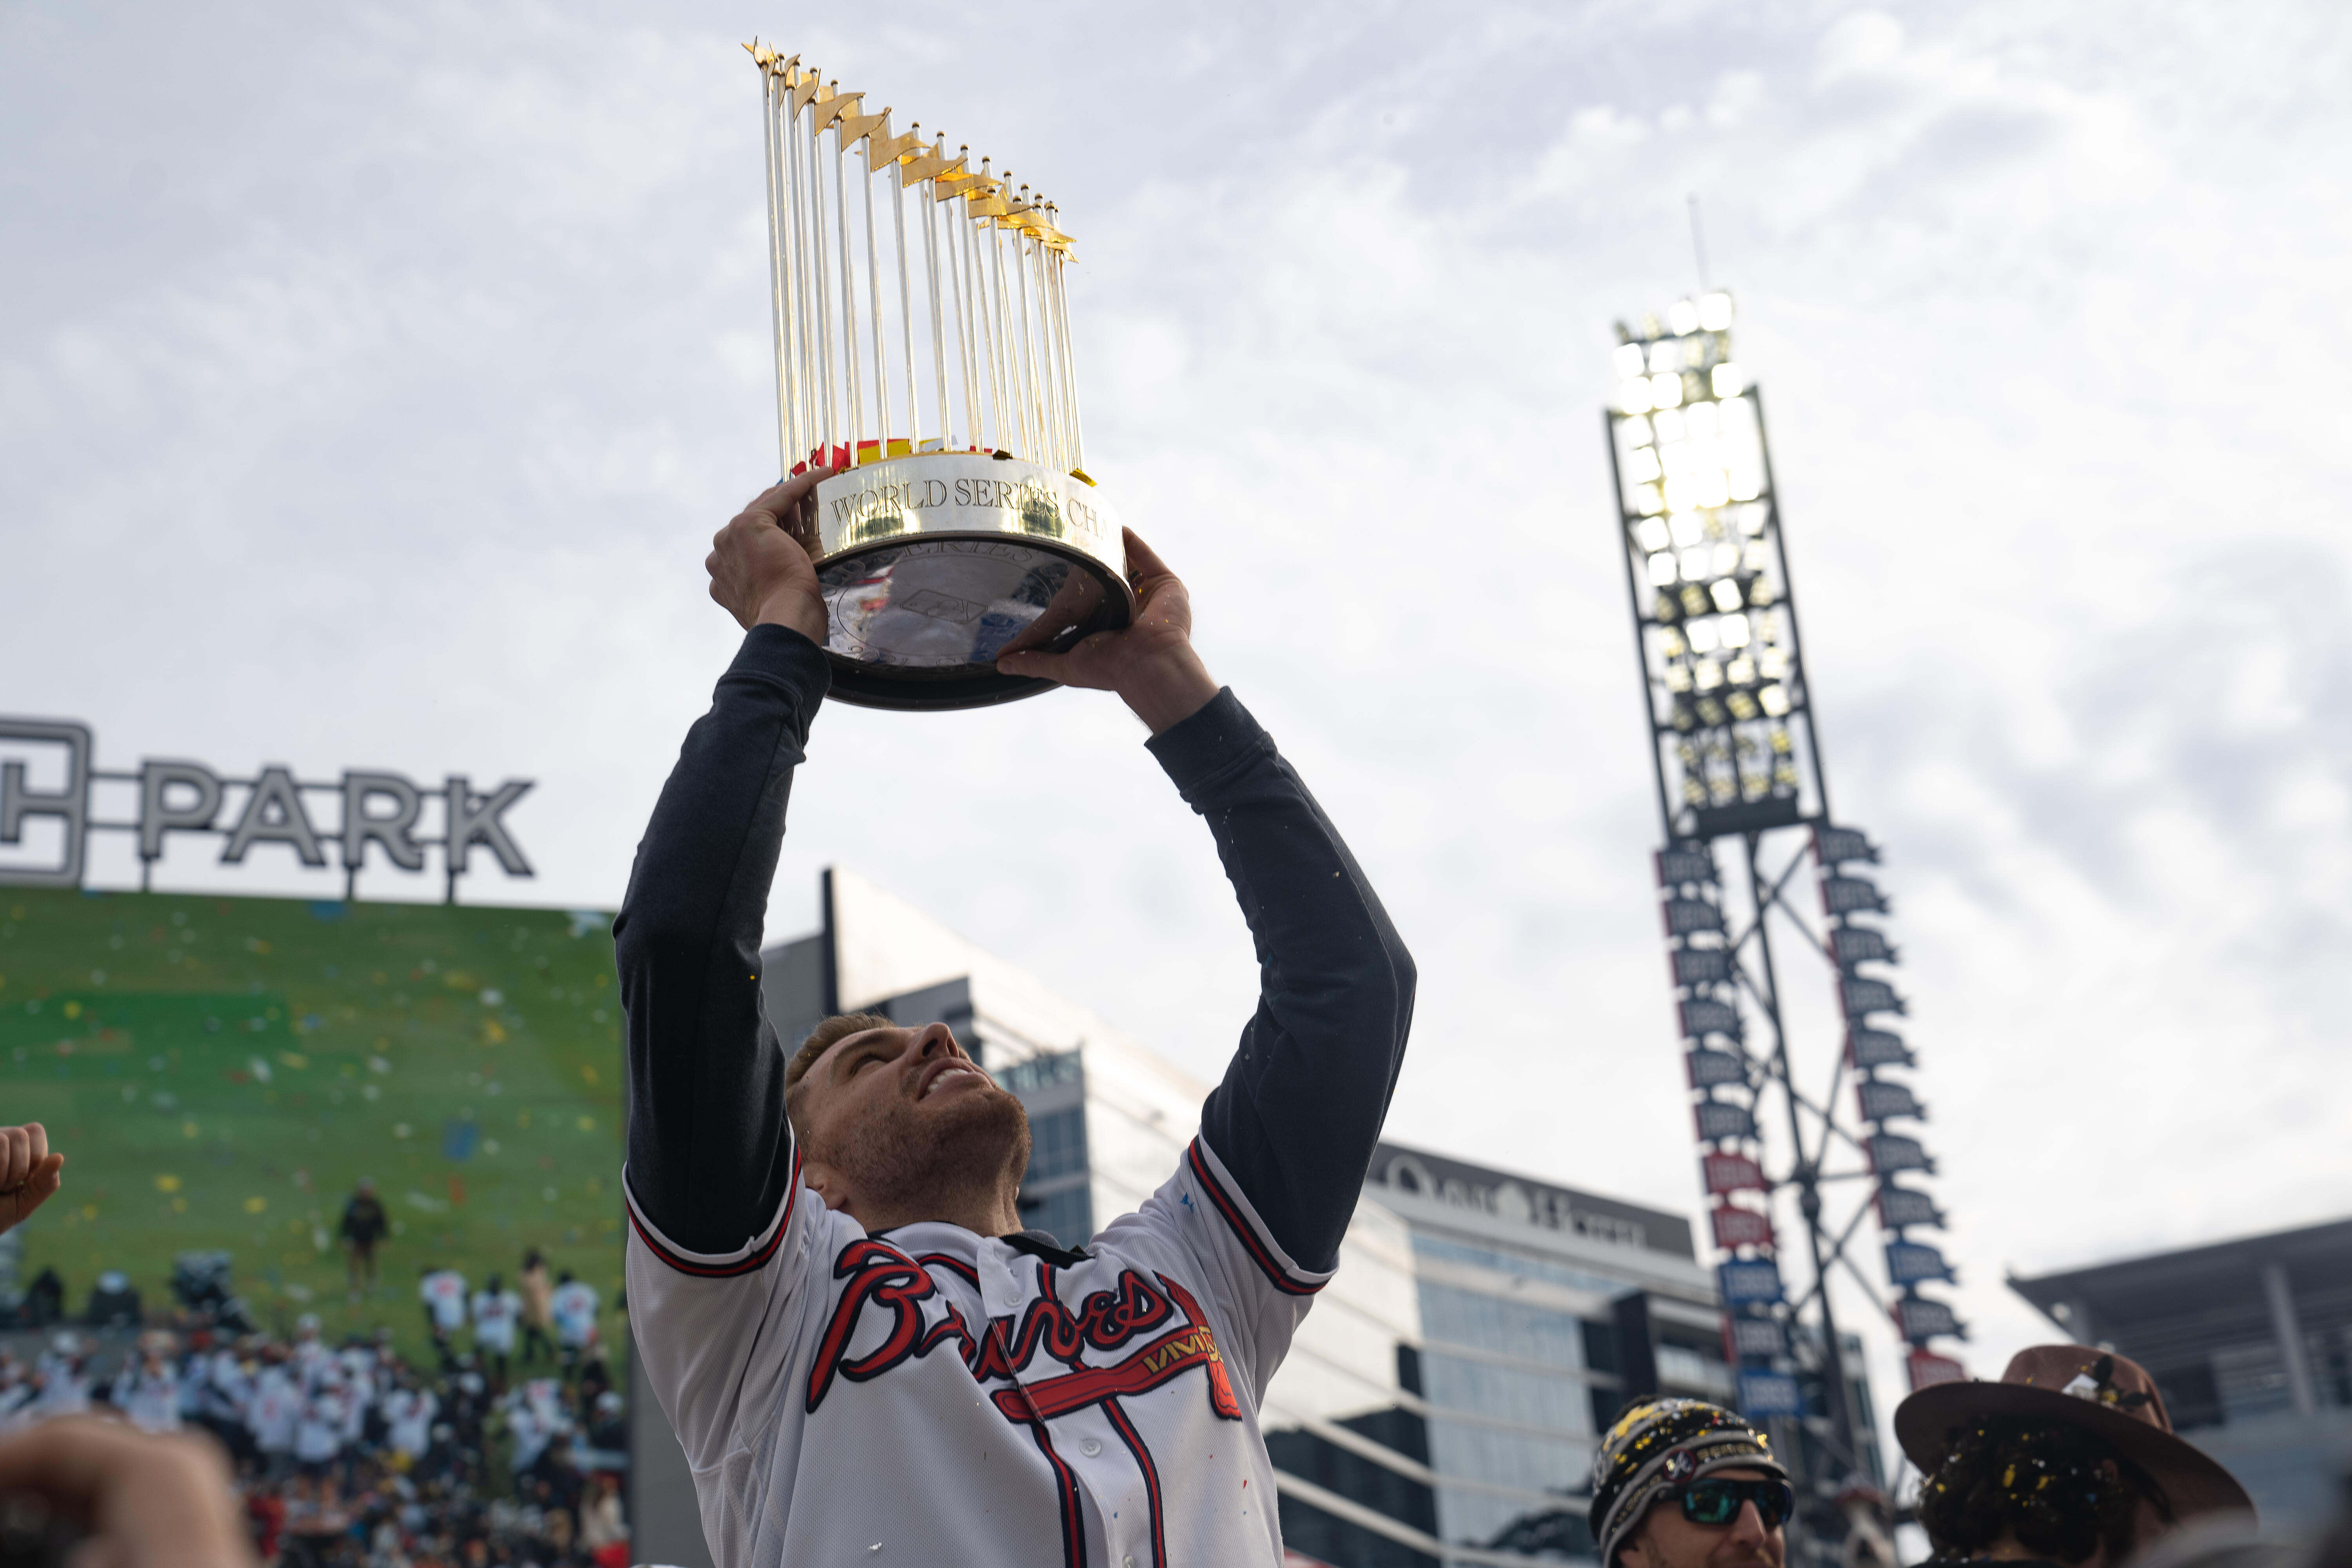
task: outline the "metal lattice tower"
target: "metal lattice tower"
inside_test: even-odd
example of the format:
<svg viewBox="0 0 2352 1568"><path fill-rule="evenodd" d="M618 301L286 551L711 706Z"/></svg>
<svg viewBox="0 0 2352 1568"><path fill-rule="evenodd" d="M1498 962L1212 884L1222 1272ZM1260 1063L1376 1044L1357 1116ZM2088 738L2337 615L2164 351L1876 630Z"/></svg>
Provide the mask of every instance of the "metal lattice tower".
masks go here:
<svg viewBox="0 0 2352 1568"><path fill-rule="evenodd" d="M1825 1281L1843 1268L1907 1342L1913 1386L1961 1375L1960 1363L1928 1348L1935 1339L1965 1333L1948 1304L1922 1293L1922 1283L1953 1278L1938 1249L1910 1236L1944 1222L1931 1198L1898 1177L1933 1174L1934 1163L1908 1127L1926 1114L1903 1074L1916 1058L1887 1021L1906 1008L1882 972L1898 958L1882 921L1888 901L1865 871L1880 856L1864 834L1832 818L1759 393L1730 352L1731 297L1712 292L1619 329L1619 395L1605 416L1664 837L1655 863L1725 1312L1725 1339L1745 1414L1772 1422L1822 1520L1834 1520L1826 1502L1864 1464L1869 1425L1852 1399L1849 1368ZM1822 959L1839 1009L1835 1039L1805 1040L1787 1018L1779 959L1800 950ZM1874 1215L1884 1237L1884 1278L1857 1258L1856 1237ZM1795 1237L1774 1220L1780 1198L1793 1199ZM1807 1531L1816 1545L1840 1532L1832 1522ZM1723 840L1737 849L1727 874L1717 853ZM1803 1276L1792 1283L1783 1268L1793 1254Z"/></svg>

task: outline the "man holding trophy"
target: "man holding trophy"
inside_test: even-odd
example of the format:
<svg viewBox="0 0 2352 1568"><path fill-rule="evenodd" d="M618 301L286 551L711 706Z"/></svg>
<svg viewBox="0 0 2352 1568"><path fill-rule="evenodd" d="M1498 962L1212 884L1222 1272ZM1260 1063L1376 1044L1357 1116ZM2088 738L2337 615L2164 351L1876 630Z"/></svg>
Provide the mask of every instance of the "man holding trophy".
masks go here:
<svg viewBox="0 0 2352 1568"><path fill-rule="evenodd" d="M627 1297L645 1371L693 1469L706 1537L721 1568L851 1563L1141 1565L1275 1563L1282 1555L1274 1474L1258 1427L1258 1402L1316 1293L1331 1274L1401 1067L1414 990L1412 963L1336 831L1264 731L1197 657L1184 584L1111 513L1084 468L1063 275L1071 247L1047 202L876 113L812 69L753 45L763 91L782 480L723 528L706 563L712 595L747 632L658 800L614 928L628 1041ZM786 1042L761 1016L759 942L793 772L824 699L908 711L1007 702L1065 685L1115 691L1137 715L1181 797L1207 820L1257 948L1263 997L1180 1165L1145 1205L1088 1239L1023 1232L1015 1201L1032 1145L1024 1110L941 1025L843 1016Z"/></svg>
<svg viewBox="0 0 2352 1568"><path fill-rule="evenodd" d="M1058 651L1005 651L1004 674L1116 692L1152 731L1148 745L1214 836L1262 963L1263 998L1179 1168L1142 1208L1072 1247L1021 1231L1014 1199L1031 1144L1024 1113L941 1024L902 1027L875 1016L827 1019L804 1042L779 1040L760 1014L758 943L793 773L830 679L827 603L808 551L819 468L769 489L720 531L707 563L712 595L747 628L743 644L659 798L615 926L629 1047L628 1300L647 1374L694 1469L706 1535L720 1565L867 1562L1153 1565L1279 1562L1275 1479L1257 1426L1257 1400L1337 1258L1402 1058L1415 979L1410 959L1339 837L1273 743L1192 649L1185 587L1134 534L1122 541L1137 605L1131 623Z"/></svg>

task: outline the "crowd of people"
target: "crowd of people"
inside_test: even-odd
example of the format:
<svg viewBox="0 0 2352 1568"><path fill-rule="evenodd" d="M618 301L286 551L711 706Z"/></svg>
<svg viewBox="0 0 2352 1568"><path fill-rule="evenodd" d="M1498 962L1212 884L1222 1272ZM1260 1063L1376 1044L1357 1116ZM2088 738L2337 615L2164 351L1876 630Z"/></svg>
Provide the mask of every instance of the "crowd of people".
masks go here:
<svg viewBox="0 0 2352 1568"><path fill-rule="evenodd" d="M315 1316L299 1319L291 1339L205 1327L147 1330L113 1363L79 1330L60 1330L31 1361L0 1350L0 1433L55 1417L110 1412L148 1433L209 1432L232 1467L257 1556L289 1568L485 1568L509 1564L560 1568L625 1568L630 1557L620 1490L627 1462L626 1411L596 1331L593 1289L567 1276L551 1284L535 1252L512 1292L496 1277L470 1296L454 1270L429 1270L423 1293L433 1332L432 1365L416 1365L399 1353L389 1329L330 1343ZM445 1310L455 1280L457 1312Z"/></svg>

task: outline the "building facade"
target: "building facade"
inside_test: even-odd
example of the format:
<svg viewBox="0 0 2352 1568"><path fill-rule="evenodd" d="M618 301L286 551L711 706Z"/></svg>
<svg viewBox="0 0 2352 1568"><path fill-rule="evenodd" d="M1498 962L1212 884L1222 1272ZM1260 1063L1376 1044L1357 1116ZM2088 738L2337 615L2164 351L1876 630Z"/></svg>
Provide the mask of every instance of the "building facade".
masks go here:
<svg viewBox="0 0 2352 1568"><path fill-rule="evenodd" d="M2340 1480L2352 1465L2352 1219L2027 1279L2011 1279L2011 1287L2075 1342L2111 1348L2140 1363L2155 1377L2176 1429L2236 1475L2253 1497L2266 1527L2281 1532L2309 1531L2324 1526L2340 1508Z"/></svg>

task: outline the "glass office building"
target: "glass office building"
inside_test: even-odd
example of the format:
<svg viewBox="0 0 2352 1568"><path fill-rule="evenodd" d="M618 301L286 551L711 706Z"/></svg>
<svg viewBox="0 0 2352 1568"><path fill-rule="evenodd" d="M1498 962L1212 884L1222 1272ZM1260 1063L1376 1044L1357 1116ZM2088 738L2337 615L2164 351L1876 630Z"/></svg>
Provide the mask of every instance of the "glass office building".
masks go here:
<svg viewBox="0 0 2352 1568"><path fill-rule="evenodd" d="M2120 1352L2141 1363L2156 1380L2176 1430L2230 1469L2252 1494L2265 1528L2285 1534L2318 1531L2342 1506L2342 1479L2352 1467L2352 1219L2010 1281L2069 1339Z"/></svg>
<svg viewBox="0 0 2352 1568"><path fill-rule="evenodd" d="M1591 1559L1593 1550L1584 1503L1595 1436L1628 1397L1657 1390L1727 1402L1732 1392L1711 1276L1696 1260L1686 1219L1399 1144L1379 1147L1337 1279L1303 1327L1290 1359L1268 1391L1264 1421L1283 1486L1285 1540L1300 1553L1346 1567Z"/></svg>
<svg viewBox="0 0 2352 1568"><path fill-rule="evenodd" d="M1436 1568L1440 1563L1516 1564L1591 1559L1583 1502L1595 1434L1630 1395L1661 1390L1727 1402L1731 1393L1711 1274L1698 1263L1686 1218L1402 1145L1381 1144L1344 1244L1338 1276L1321 1293L1262 1402L1262 1420L1279 1479L1282 1525L1295 1563L1349 1568ZM848 871L825 873L823 928L763 953L763 1001L788 1049L827 1013L876 1010L905 1024L945 1020L1029 1110L1034 1149L1020 1199L1024 1220L1073 1247L1139 1203L1174 1171L1209 1087L1160 1060L1097 1018ZM675 1564L706 1561L692 1541L643 1545Z"/></svg>

